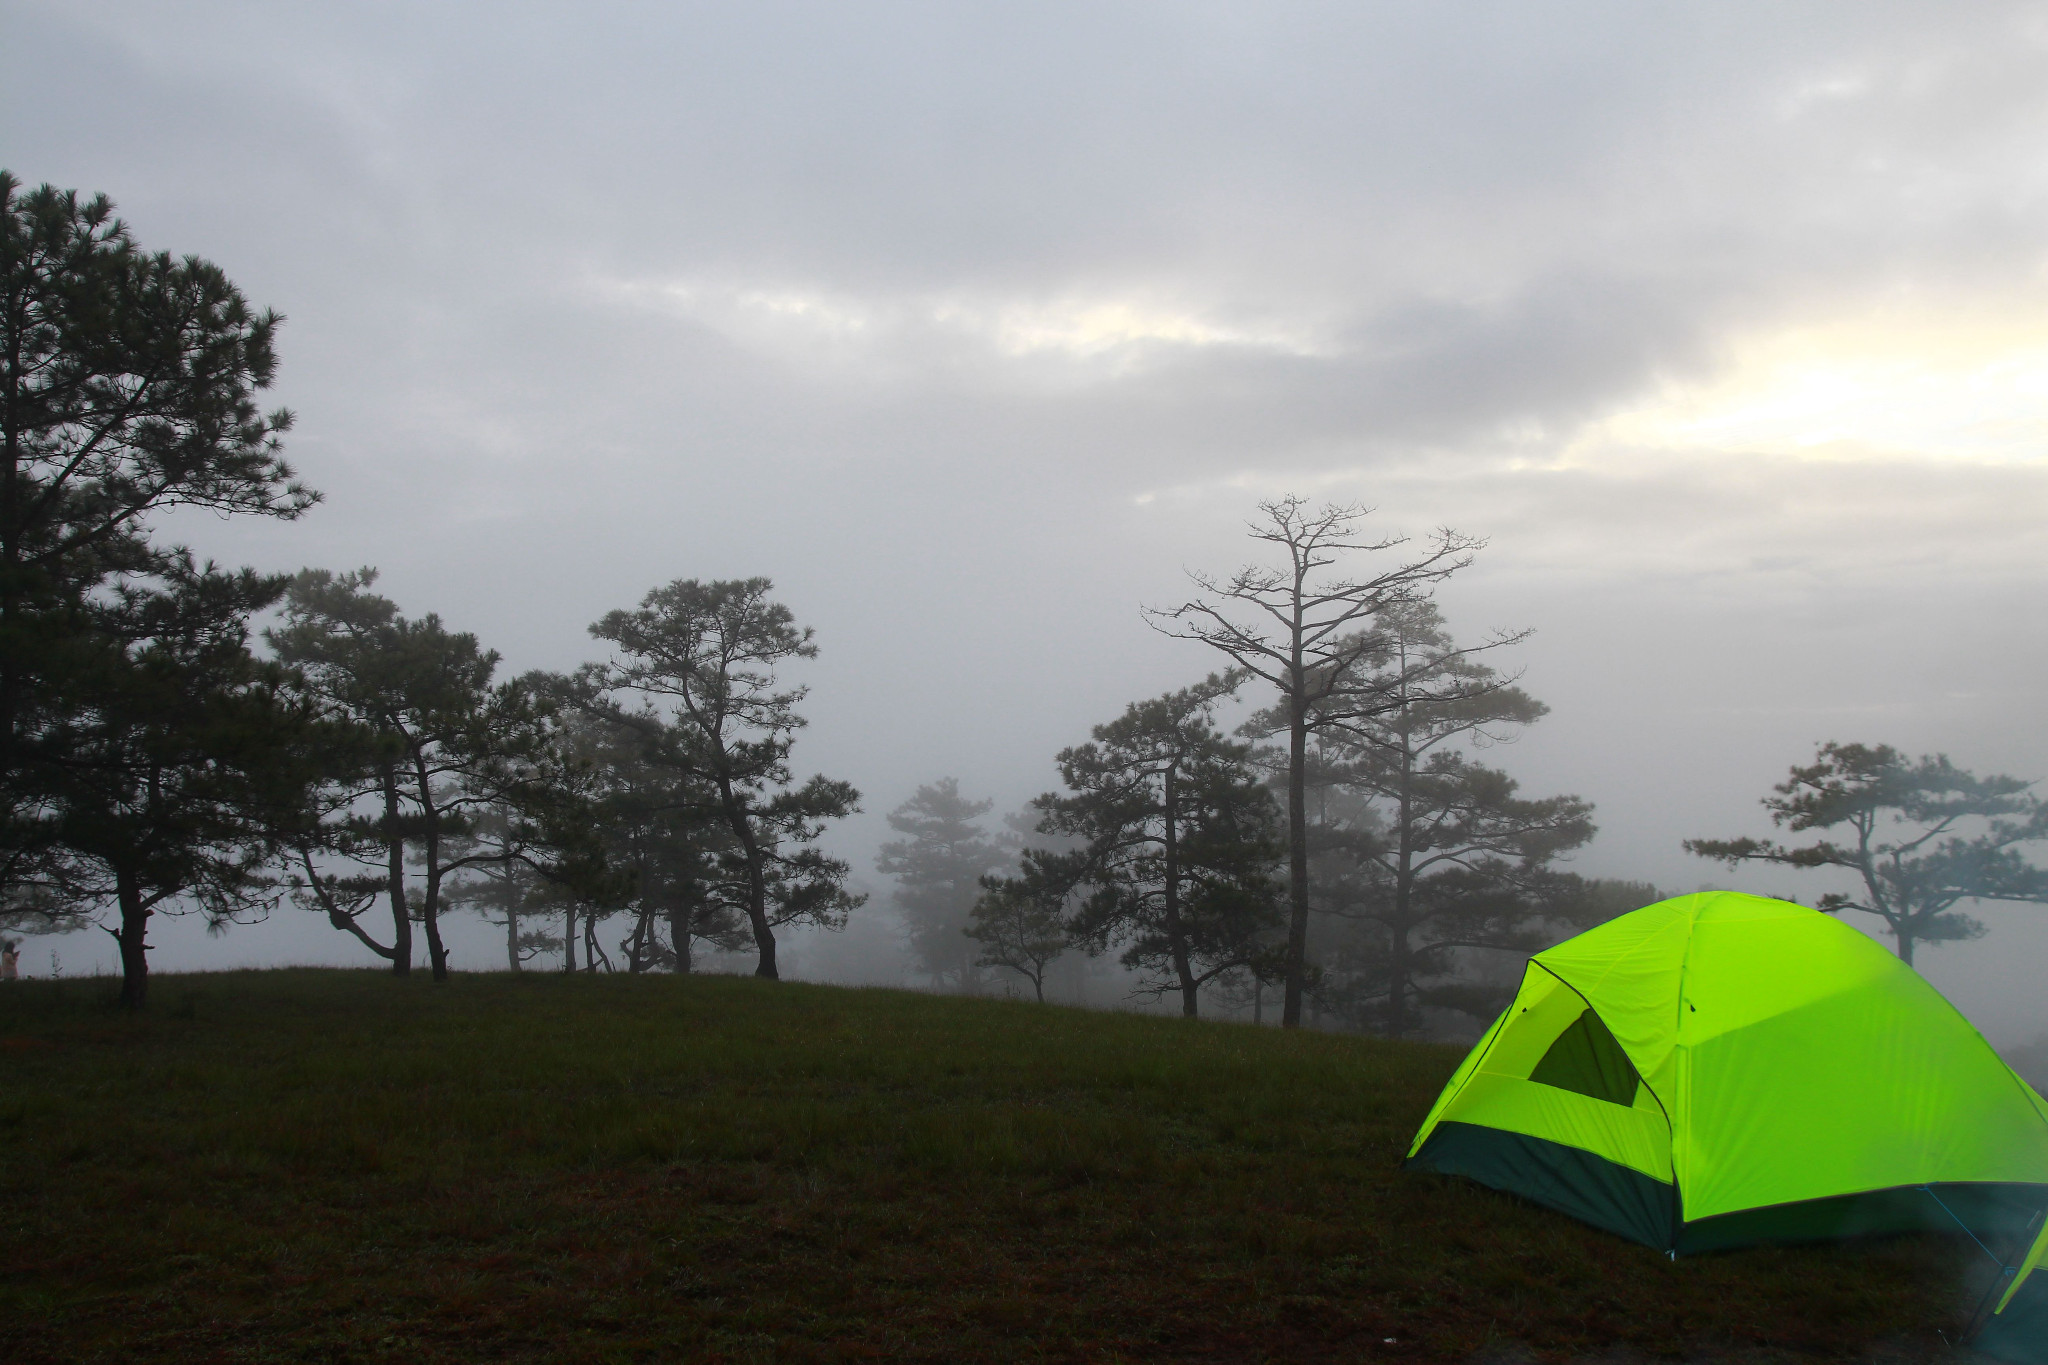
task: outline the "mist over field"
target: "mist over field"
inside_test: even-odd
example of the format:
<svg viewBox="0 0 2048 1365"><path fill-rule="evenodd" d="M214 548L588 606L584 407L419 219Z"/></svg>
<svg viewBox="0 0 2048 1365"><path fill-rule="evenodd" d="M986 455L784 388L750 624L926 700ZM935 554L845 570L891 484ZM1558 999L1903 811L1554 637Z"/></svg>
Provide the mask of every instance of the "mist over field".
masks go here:
<svg viewBox="0 0 2048 1365"><path fill-rule="evenodd" d="M171 513L154 526L227 565L380 569L378 591L503 653L502 676L600 658L588 625L670 580L767 577L821 650L788 674L810 687L794 763L858 786L862 809L823 837L871 898L842 933L791 936L785 976L918 985L876 857L892 809L944 776L1003 815L1059 784L1052 757L1139 699L1198 682L1220 658L1150 629L1140 610L1186 601L1189 569L1223 574L1263 556L1244 531L1260 500L1288 494L1373 507L1368 529L1422 539L1446 525L1487 543L1436 597L1453 631L1534 630L1501 660L1550 714L1486 757L1535 794L1585 798L1600 832L1567 865L1584 876L1798 896L1846 888L1824 873L1729 868L1684 853L1682 839L1769 833L1759 799L1825 740L1891 745L1981 772L2048 780L2048 12L2038 5L1435 5L620 6L0 4L0 161L24 182L109 194L144 246L214 260L255 304L283 312L275 399L297 412L287 455L325 502L295 524ZM1973 906L1985 938L1923 947L1918 967L2003 1049L2047 1036L2048 906ZM156 970L374 960L322 919L289 906L214 937L195 916L155 921ZM116 971L106 934L30 938L27 973ZM502 933L460 914L448 929L457 970L501 965Z"/></svg>

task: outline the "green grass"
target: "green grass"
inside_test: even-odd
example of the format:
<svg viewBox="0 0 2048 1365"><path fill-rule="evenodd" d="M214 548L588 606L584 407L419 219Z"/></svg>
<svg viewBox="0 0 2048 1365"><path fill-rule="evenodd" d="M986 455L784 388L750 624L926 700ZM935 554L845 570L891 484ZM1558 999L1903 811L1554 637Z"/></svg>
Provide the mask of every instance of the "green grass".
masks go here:
<svg viewBox="0 0 2048 1365"><path fill-rule="evenodd" d="M1575 1355L1614 1347L1644 1355L1852 1358L1876 1344L1931 1358L1963 1314L1965 1261L1940 1238L1744 1253L1675 1261L1465 1182L1400 1173L1399 1155L1458 1056L1454 1049L1010 1003L718 978L462 976L440 986L364 972L297 970L158 978L142 1018L112 1010L106 982L18 982L0 989L0 1356L13 1361L1354 1360Z"/></svg>

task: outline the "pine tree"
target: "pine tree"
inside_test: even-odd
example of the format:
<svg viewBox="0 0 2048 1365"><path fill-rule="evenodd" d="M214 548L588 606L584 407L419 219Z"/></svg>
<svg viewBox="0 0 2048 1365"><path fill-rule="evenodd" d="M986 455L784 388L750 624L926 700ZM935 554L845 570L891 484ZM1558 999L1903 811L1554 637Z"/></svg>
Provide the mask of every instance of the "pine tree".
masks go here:
<svg viewBox="0 0 2048 1365"><path fill-rule="evenodd" d="M1329 833L1332 869L1318 896L1324 913L1354 926L1354 933L1332 935L1332 960L1322 990L1346 1013L1398 1037L1417 1027L1421 1006L1486 1010L1492 997L1460 980L1460 955L1473 950L1535 951L1554 940L1553 924L1573 912L1576 883L1554 868L1556 860L1592 839L1591 805L1571 795L1527 800L1507 773L1472 761L1467 745L1499 746L1548 709L1452 639L1432 603L1413 603L1381 613L1373 650L1350 666L1361 674L1358 688L1382 699L1369 713L1345 715L1325 729L1325 778L1371 813Z"/></svg>
<svg viewBox="0 0 2048 1365"><path fill-rule="evenodd" d="M1687 851L1731 864L1754 861L1804 869L1839 868L1856 876L1861 893L1827 892L1818 907L1830 913L1851 910L1876 916L1893 933L1901 959L1911 964L1918 943L1968 940L1985 932L1982 923L1954 908L1964 899L2048 904L2048 870L2027 862L2019 846L2048 839L2048 805L2030 792L2034 783L2002 774L1982 778L1955 767L1945 755L1924 755L1915 762L1889 746L1826 743L1809 766L1796 767L1763 803L1774 823L1795 832L1844 829L1848 842L1822 836L1803 846L1751 838L1685 841Z"/></svg>
<svg viewBox="0 0 2048 1365"><path fill-rule="evenodd" d="M255 395L274 378L276 315L255 310L214 264L141 251L104 196L86 200L48 186L24 193L12 175L0 174L0 587L0 919L70 918L119 901L125 1001L139 1006L146 986L145 925L154 908L194 898L220 923L264 894L256 869L303 768L304 717L246 651L246 621L282 591L282 580L222 571L152 537L152 514L179 507L292 519L318 501L283 461L279 437L292 423L288 411L260 412Z"/></svg>
<svg viewBox="0 0 2048 1365"><path fill-rule="evenodd" d="M758 952L756 976L777 978L775 927L796 922L836 929L865 898L844 888L849 865L812 847L830 821L857 812L859 794L849 783L818 776L796 785L788 757L804 720L796 708L808 689L782 686L775 670L788 661L816 656L810 629L798 627L787 608L769 599L769 579L712 581L680 580L650 592L635 611L612 611L591 627L591 634L616 646L615 659L587 669L581 678L594 693L614 698L614 718L626 725L644 708L660 716L673 746L663 757L704 785L735 845L741 900Z"/></svg>
<svg viewBox="0 0 2048 1365"><path fill-rule="evenodd" d="M414 621L401 615L392 601L370 591L377 573L368 568L340 575L306 569L291 581L282 622L265 635L280 660L302 672L313 695L368 736L355 766L337 774L326 806L341 813L342 830L327 846L348 852L380 854L394 937L388 951L357 926L351 931L390 961L399 976L410 973L412 921L424 929L433 979L446 980L450 962L440 927L447 886L472 867L502 856L471 841L471 820L514 799L535 756L542 717L538 698L520 682L493 686L498 657L468 633L450 631L433 613ZM318 896L307 849L299 855ZM406 870L409 852L419 868L416 878Z"/></svg>
<svg viewBox="0 0 2048 1365"><path fill-rule="evenodd" d="M1014 855L977 822L993 808L991 800L974 801L960 795L957 779L948 777L923 787L887 816L891 828L909 837L881 845L876 868L899 883L894 899L903 915L905 938L917 963L935 984L970 992L981 985L981 949L967 934L982 891L982 878L1010 864Z"/></svg>
<svg viewBox="0 0 2048 1365"><path fill-rule="evenodd" d="M1038 797L1042 832L1076 839L1082 846L1069 854L1026 854L1031 874L1054 890L1077 888L1082 898L1068 925L1072 939L1098 953L1121 945L1124 964L1149 975L1155 993L1179 992L1185 1016L1196 1016L1200 986L1222 974L1274 958L1270 935L1280 921L1280 885L1275 876L1282 853L1275 806L1252 760L1251 747L1222 736L1212 720L1216 703L1235 692L1238 676L1213 676L1203 684L1130 706L1119 720L1095 728L1091 742L1061 752L1057 761L1069 792Z"/></svg>

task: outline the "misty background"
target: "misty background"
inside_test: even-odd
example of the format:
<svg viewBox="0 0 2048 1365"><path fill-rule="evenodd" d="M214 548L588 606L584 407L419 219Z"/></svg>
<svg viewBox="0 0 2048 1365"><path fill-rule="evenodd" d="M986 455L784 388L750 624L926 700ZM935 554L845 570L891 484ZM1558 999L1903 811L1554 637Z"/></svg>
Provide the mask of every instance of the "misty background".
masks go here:
<svg viewBox="0 0 2048 1365"><path fill-rule="evenodd" d="M1008 812L1056 783L1051 757L1134 700L1190 683L1220 660L1148 630L1138 609L1183 600L1186 568L1228 572L1253 554L1243 528L1258 499L1285 493L1370 504L1381 532L1454 527L1490 543L1439 598L1459 635L1533 626L1513 661L1551 714L1494 761L1536 795L1571 791L1595 803L1601 833L1570 865L1584 875L1817 897L1824 875L1727 869L1684 854L1680 839L1766 832L1758 798L1824 739L1886 743L1986 772L2048 778L2048 559L2048 8L2041 5L1326 5L738 6L41 4L0 4L0 161L25 181L109 193L143 245L215 260L255 304L285 313L275 398L299 414L288 455L327 502L296 525L165 517L161 535L263 570L377 565L381 592L504 653L504 674L598 657L585 626L669 579L766 576L820 644L796 764L855 782L864 811L826 836L874 895L844 936L797 935L784 973L814 979L907 980L874 856L890 809L943 775ZM1984 940L1926 948L1919 969L2005 1048L2047 1033L2048 909L1968 906L1992 927ZM151 937L158 970L371 959L318 917L289 908L221 936L160 916ZM27 972L112 970L113 943L98 932L30 940ZM495 929L454 917L455 967L496 966Z"/></svg>

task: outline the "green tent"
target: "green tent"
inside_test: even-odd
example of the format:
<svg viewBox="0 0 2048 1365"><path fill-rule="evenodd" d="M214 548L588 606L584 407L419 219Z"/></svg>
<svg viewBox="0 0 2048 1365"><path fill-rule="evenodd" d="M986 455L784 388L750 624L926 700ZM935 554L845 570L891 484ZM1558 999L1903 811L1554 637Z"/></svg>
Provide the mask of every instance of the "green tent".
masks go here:
<svg viewBox="0 0 2048 1365"><path fill-rule="evenodd" d="M1415 1138L1408 1167L1467 1176L1676 1255L1760 1242L1814 1240L1915 1228L1962 1228L1999 1263L1998 1301L1978 1345L2018 1361L2048 1365L2048 1332L2024 1328L2048 1306L2048 1271L2028 1281L2027 1271L2048 1253L2048 1105L1930 985L1876 942L1827 915L1790 903L1727 891L1678 897L1630 913L1533 957L1516 998L1455 1072Z"/></svg>

